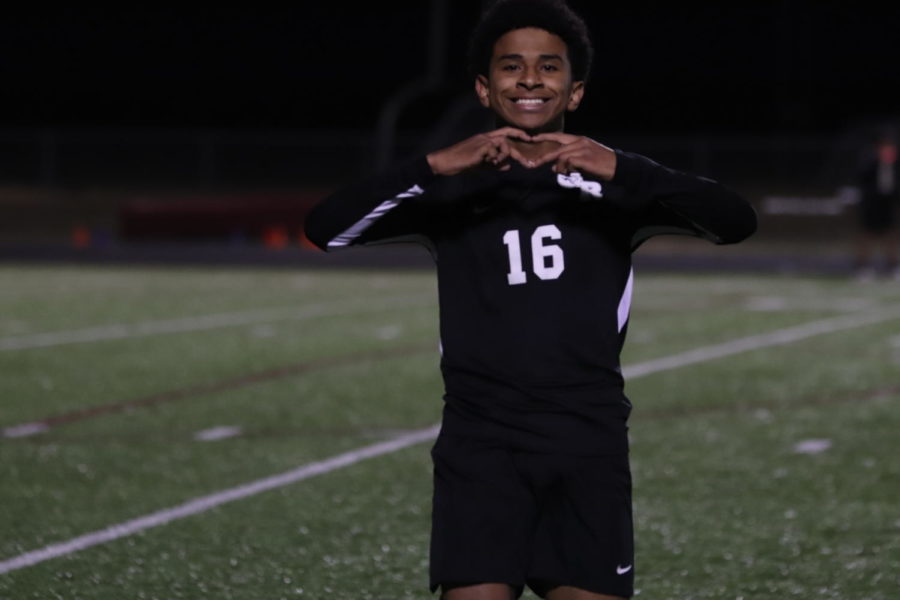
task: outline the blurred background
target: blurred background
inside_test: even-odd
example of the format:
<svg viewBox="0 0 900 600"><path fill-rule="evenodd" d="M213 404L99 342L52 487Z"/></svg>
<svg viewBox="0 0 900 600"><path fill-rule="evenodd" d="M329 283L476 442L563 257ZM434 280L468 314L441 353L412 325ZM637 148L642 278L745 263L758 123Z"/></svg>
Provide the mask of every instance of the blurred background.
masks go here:
<svg viewBox="0 0 900 600"><path fill-rule="evenodd" d="M337 186L385 167L393 160L451 143L488 124L487 115L475 104L464 58L468 34L485 1L431 0L361 3L335 0L253 7L125 6L6 9L0 29L0 258L169 259L304 261L314 254L300 234L308 207ZM761 228L753 240L726 257L739 263L845 269L856 230L854 176L872 137L899 124L900 104L893 84L898 70L900 10L895 4L869 11L862 3L783 0L746 3L678 2L605 3L571 0L593 30L597 53L585 103L568 121L568 128L613 146L645 154L665 164L716 178L747 195L760 212ZM665 240L648 247L647 257L701 257L709 248Z"/></svg>

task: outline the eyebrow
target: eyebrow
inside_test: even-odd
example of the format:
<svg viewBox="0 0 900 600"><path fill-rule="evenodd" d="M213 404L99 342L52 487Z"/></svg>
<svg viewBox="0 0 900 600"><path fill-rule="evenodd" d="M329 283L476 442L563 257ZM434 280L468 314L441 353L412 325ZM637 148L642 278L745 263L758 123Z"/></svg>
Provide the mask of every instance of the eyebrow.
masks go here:
<svg viewBox="0 0 900 600"><path fill-rule="evenodd" d="M522 60L524 55L512 53L514 54L505 54L498 57L498 60ZM563 59L561 55L555 54L542 54L538 57L542 60L555 60L562 61Z"/></svg>

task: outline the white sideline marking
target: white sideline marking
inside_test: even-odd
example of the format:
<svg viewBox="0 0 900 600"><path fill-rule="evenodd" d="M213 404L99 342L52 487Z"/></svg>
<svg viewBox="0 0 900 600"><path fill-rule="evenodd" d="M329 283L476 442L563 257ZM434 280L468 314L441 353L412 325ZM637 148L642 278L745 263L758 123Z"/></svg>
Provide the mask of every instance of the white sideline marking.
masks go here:
<svg viewBox="0 0 900 600"><path fill-rule="evenodd" d="M787 344L820 335L893 320L900 317L900 306L892 309L864 314L847 315L823 319L771 332L733 340L635 364L623 369L623 374L626 380L645 375L703 362L748 351Z"/></svg>
<svg viewBox="0 0 900 600"><path fill-rule="evenodd" d="M242 431L242 428L237 426L218 426L196 432L193 437L199 441L215 441L225 439L239 435Z"/></svg>
<svg viewBox="0 0 900 600"><path fill-rule="evenodd" d="M419 443L434 439L437 435L439 427L435 426L415 431L378 443L360 448L283 473L192 500L178 506L162 510L90 533L0 562L0 574L30 566L137 533L172 521L204 512L214 507L345 467L361 461L400 450Z"/></svg>
<svg viewBox="0 0 900 600"><path fill-rule="evenodd" d="M240 499L351 465L372 458L434 439L441 426L435 426L401 435L386 441L363 447L325 460L300 467L294 470L189 501L181 505L160 511L40 549L0 562L0 574L30 566L123 537L182 518L200 513L225 503ZM853 315L815 321L802 325L755 336L735 340L633 365L623 370L626 377L631 379L654 373L774 345L781 345L819 335L891 320L900 317L900 306L891 310L865 315Z"/></svg>
<svg viewBox="0 0 900 600"><path fill-rule="evenodd" d="M390 297L377 300L355 301L351 303L324 303L301 307L290 307L227 313L125 324L114 324L89 328L4 337L0 338L0 351L9 351L56 346L75 343L93 342L222 328L284 320L302 320L325 316L334 316L357 312L367 312L386 309L430 304L434 302L433 295L407 295Z"/></svg>

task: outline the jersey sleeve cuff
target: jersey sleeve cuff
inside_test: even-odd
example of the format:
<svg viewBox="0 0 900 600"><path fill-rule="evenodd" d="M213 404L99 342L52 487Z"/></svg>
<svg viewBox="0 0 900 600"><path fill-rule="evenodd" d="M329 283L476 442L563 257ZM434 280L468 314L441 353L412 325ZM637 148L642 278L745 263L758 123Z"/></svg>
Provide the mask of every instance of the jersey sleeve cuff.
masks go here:
<svg viewBox="0 0 900 600"><path fill-rule="evenodd" d="M413 181L418 184L425 184L435 180L438 176L433 172L425 154L410 160L405 166L405 174Z"/></svg>
<svg viewBox="0 0 900 600"><path fill-rule="evenodd" d="M640 185L642 166L640 160L628 153L616 149L616 169L612 181L610 182L622 187L626 190L633 190Z"/></svg>

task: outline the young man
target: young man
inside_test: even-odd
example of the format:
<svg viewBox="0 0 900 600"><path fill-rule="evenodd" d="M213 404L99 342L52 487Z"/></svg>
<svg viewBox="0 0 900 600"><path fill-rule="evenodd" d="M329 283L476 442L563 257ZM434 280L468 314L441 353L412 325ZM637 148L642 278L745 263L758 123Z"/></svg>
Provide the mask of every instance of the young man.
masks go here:
<svg viewBox="0 0 900 600"><path fill-rule="evenodd" d="M497 128L397 166L391 171L339 191L318 205L307 219L307 236L322 249L400 240L418 240L430 249L438 266L442 367L445 389L442 429L433 449L434 471L431 565L431 586L449 600L515 598L528 586L550 600L626 598L632 596L634 572L627 422L631 406L624 393L619 359L628 321L632 284L631 253L642 241L657 233L686 233L721 243L738 242L756 230L755 212L745 201L716 182L665 168L643 157L607 147L591 139L563 132L565 112L576 110L585 92L592 52L585 24L561 2L538 0L502 0L489 9L473 35L471 56L478 99L496 115Z"/></svg>

